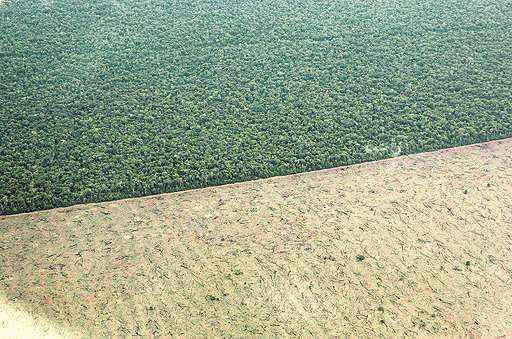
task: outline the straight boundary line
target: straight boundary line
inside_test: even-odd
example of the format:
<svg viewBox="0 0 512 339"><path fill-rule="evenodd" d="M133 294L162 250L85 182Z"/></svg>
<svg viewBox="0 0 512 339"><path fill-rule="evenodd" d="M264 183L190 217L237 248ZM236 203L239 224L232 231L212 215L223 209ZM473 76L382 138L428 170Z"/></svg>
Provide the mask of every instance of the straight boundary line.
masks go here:
<svg viewBox="0 0 512 339"><path fill-rule="evenodd" d="M265 181L276 180L287 177L294 177L306 175L313 173L324 173L348 170L348 169L376 164L385 163L411 157L422 157L434 154L441 154L455 151L459 152L464 149L477 147L484 148L491 144L512 144L512 136L506 138L498 139L484 142L452 147L431 151L396 156L396 157L387 158L348 165L334 167L297 173L291 174L274 176L263 178L219 185L210 186L179 191L156 194L151 195L127 198L115 200L109 200L98 202L94 202L72 205L64 207L58 207L50 209L6 215L0 215L0 221L18 216L31 215L53 211L60 213L66 212L72 209L80 210L84 210L87 206L108 204L110 203L137 200L153 199L159 197L182 195L206 190L219 189L238 187L245 184Z"/></svg>

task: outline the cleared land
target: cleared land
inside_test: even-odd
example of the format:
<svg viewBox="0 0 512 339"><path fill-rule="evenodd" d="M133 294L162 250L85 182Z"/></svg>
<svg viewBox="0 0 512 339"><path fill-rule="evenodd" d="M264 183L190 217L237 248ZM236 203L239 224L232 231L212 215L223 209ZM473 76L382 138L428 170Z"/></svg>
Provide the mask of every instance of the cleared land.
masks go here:
<svg viewBox="0 0 512 339"><path fill-rule="evenodd" d="M512 8L511 0L258 0L177 0L86 0L11 0L0 9L0 214L10 214L203 187L340 166L508 137L512 136Z"/></svg>
<svg viewBox="0 0 512 339"><path fill-rule="evenodd" d="M30 329L30 315L52 333L82 333L94 336L168 335L343 335L368 336L427 335L512 336L512 140L507 140L461 148L309 173L184 192L4 217L0 218L0 285L2 293L0 319L11 333ZM18 317L23 326L15 326Z"/></svg>

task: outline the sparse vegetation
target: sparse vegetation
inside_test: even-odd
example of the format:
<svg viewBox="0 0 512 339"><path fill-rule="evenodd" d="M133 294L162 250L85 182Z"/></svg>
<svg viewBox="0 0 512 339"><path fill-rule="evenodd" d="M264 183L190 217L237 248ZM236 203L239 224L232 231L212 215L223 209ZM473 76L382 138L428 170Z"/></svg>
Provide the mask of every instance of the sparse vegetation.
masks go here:
<svg viewBox="0 0 512 339"><path fill-rule="evenodd" d="M512 210L512 138L504 141L394 159L387 161L208 189L0 217L0 338L42 338L53 329L74 338L247 337L354 337L358 338L433 337L507 337L512 323L512 264L510 253L512 225L504 212ZM466 187L475 193L462 196L458 187ZM493 188L477 190L492 181ZM363 262L356 261L358 255L367 257ZM369 214L370 206L379 206Z"/></svg>
<svg viewBox="0 0 512 339"><path fill-rule="evenodd" d="M156 0L27 1L21 0L0 1L0 117L0 215L81 203L147 195L330 167L499 138L512 135L512 7L508 1L457 0L357 1L170 1Z"/></svg>

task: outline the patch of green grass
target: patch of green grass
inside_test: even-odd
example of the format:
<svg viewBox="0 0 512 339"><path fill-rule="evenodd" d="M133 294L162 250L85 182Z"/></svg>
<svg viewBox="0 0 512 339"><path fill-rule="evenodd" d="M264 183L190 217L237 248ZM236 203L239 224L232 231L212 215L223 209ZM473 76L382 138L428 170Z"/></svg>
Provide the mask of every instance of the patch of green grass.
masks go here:
<svg viewBox="0 0 512 339"><path fill-rule="evenodd" d="M208 301L220 301L220 298L218 296L212 295L207 295L206 298Z"/></svg>

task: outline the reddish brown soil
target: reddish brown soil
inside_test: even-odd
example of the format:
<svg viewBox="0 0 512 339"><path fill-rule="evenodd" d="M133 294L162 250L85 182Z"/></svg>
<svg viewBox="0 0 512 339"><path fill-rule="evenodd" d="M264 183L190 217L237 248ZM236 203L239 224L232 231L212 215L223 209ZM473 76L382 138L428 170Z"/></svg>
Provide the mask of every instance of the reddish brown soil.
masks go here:
<svg viewBox="0 0 512 339"><path fill-rule="evenodd" d="M489 143L316 172L143 198L79 206L0 218L0 335L36 333L51 336L166 336L170 335L205 336L280 336L284 335L329 336L512 336L512 140Z"/></svg>

